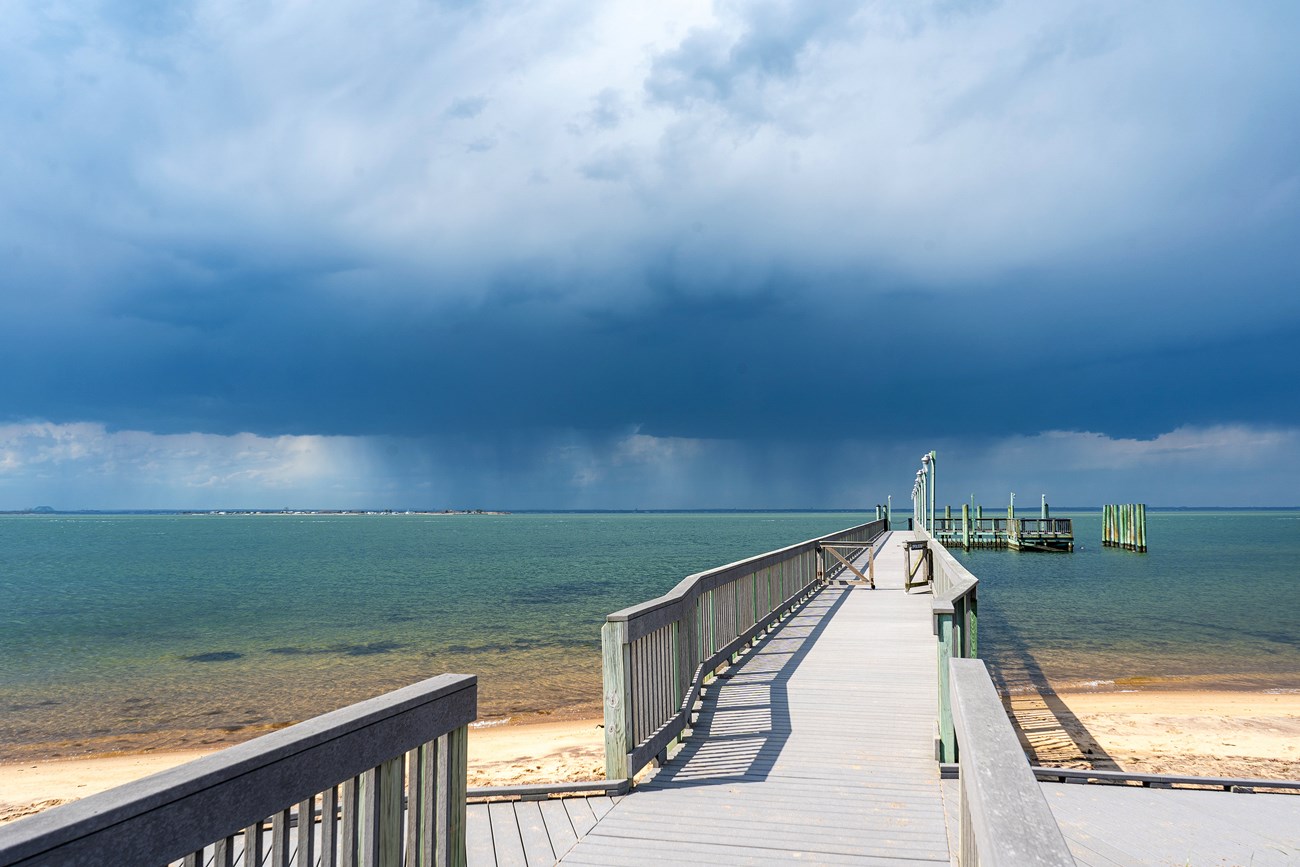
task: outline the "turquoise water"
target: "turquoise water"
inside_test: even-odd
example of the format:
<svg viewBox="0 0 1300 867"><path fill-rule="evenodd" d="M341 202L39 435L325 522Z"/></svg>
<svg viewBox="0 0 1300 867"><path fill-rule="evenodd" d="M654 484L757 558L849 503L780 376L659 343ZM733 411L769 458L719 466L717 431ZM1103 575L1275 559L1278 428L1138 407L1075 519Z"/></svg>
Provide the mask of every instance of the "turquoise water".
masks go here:
<svg viewBox="0 0 1300 867"><path fill-rule="evenodd" d="M1050 683L1059 687L1093 684L1106 688L1207 687L1295 690L1300 687L1300 512L1148 512L1149 553L1138 554L1101 546L1100 513L1059 514L1073 519L1078 547L1074 554L1019 553L1002 551L953 552L980 580L980 651L1008 690Z"/></svg>
<svg viewBox="0 0 1300 867"><path fill-rule="evenodd" d="M355 516L0 516L0 757L214 743L238 739L445 671L474 673L480 676L480 718L492 719L544 713L599 715L599 627L606 613L664 592L689 573L860 523L862 514L800 514Z"/></svg>
<svg viewBox="0 0 1300 867"><path fill-rule="evenodd" d="M441 516L0 516L0 758L158 746L172 747L233 741L444 671L479 674L481 718L599 714L599 624L608 612L662 593L687 574L858 523L861 513ZM1210 684L1250 689L1300 689L1299 513L1154 513L1149 518L1151 553L1140 555L1100 548L1100 515L1075 515L1080 550L1072 555L958 552L981 580L981 651L1006 687L1098 681L1111 688Z"/></svg>

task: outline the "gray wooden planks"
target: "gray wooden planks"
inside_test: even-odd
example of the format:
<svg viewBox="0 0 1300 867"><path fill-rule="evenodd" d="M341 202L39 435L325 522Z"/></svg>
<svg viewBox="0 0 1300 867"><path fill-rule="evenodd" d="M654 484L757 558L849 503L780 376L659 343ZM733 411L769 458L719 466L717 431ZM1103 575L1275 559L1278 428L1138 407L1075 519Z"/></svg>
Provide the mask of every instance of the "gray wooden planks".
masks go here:
<svg viewBox="0 0 1300 867"><path fill-rule="evenodd" d="M496 858L493 843L492 827L487 804L471 804L467 806L466 821L467 867L496 867Z"/></svg>
<svg viewBox="0 0 1300 867"><path fill-rule="evenodd" d="M514 810L515 804L511 802L497 802L488 804L488 809L492 833L496 864L500 867L527 867L527 859L525 855L519 822Z"/></svg>
<svg viewBox="0 0 1300 867"><path fill-rule="evenodd" d="M567 799L562 801L576 834L580 840L595 827L597 821L594 811L585 798Z"/></svg>
<svg viewBox="0 0 1300 867"><path fill-rule="evenodd" d="M1280 794L1245 794L1177 789L1151 789L1129 786L1040 783L1078 864L1122 864L1175 863L1180 865L1249 864L1259 867L1300 864L1300 796Z"/></svg>
<svg viewBox="0 0 1300 867"><path fill-rule="evenodd" d="M539 801L539 808L544 819L553 850L557 858L562 857L576 844L578 838L563 802L555 800Z"/></svg>
<svg viewBox="0 0 1300 867"><path fill-rule="evenodd" d="M622 796L594 796L532 801L527 800L469 804L467 811L467 836L468 862L471 867L493 867L509 865L553 865L577 843L581 836L590 830L622 800Z"/></svg>
<svg viewBox="0 0 1300 867"><path fill-rule="evenodd" d="M949 843L933 743L937 686L935 642L931 630L929 596L902 593L902 534L895 534L877 552L877 588L828 587L747 654L729 676L714 683L690 738L670 763L609 810L562 859L563 864L637 864L664 861L727 864L799 862L861 864L949 863Z"/></svg>

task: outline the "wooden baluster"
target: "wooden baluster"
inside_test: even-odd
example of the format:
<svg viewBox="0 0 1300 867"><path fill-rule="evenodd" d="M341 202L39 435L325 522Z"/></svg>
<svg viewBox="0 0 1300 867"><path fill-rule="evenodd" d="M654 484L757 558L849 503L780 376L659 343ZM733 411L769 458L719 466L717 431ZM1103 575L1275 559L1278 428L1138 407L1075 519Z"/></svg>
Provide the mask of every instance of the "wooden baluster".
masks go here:
<svg viewBox="0 0 1300 867"><path fill-rule="evenodd" d="M290 840L291 834L291 814L289 809L279 811L272 816L270 849L270 867L289 867L289 859L291 852Z"/></svg>
<svg viewBox="0 0 1300 867"><path fill-rule="evenodd" d="M243 865L261 865L265 855L264 843L262 832L262 823L259 821L245 828L244 835Z"/></svg>
<svg viewBox="0 0 1300 867"><path fill-rule="evenodd" d="M316 861L315 795L298 803L298 820L296 838L296 855L295 862L298 867L315 867ZM322 821L322 834L326 825Z"/></svg>
<svg viewBox="0 0 1300 867"><path fill-rule="evenodd" d="M467 854L466 847L466 807L468 726L462 726L446 735L447 788L444 801L446 805L445 846L447 867L465 867Z"/></svg>
<svg viewBox="0 0 1300 867"><path fill-rule="evenodd" d="M337 787L330 786L321 795L320 867L337 867L340 863L338 856L338 831L339 825L338 808L339 804Z"/></svg>
<svg viewBox="0 0 1300 867"><path fill-rule="evenodd" d="M421 780L420 747L406 752L406 772L405 851L403 867L419 867L421 798Z"/></svg>
<svg viewBox="0 0 1300 867"><path fill-rule="evenodd" d="M439 754L443 742L439 738L422 745L419 750L420 782L419 844L418 867L435 867L437 860L439 802L443 791L440 787L438 775Z"/></svg>
<svg viewBox="0 0 1300 867"><path fill-rule="evenodd" d="M359 867L358 862L357 837L359 814L358 792L359 788L359 778L354 777L341 784L341 831L337 854L337 867Z"/></svg>
<svg viewBox="0 0 1300 867"><path fill-rule="evenodd" d="M402 756L388 760L361 775L359 791L358 846L360 867L401 867L402 799Z"/></svg>
<svg viewBox="0 0 1300 867"><path fill-rule="evenodd" d="M236 842L236 838L232 835L219 840L214 845L214 867L234 867Z"/></svg>

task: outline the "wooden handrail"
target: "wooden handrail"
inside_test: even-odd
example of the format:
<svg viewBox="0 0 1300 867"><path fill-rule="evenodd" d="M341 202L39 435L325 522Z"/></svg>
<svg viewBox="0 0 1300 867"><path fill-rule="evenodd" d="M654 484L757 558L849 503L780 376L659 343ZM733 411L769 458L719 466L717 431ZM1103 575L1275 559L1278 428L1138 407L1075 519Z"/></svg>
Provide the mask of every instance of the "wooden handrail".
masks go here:
<svg viewBox="0 0 1300 867"><path fill-rule="evenodd" d="M886 531L886 521L878 520L688 576L665 595L609 614L602 629L602 645L607 779L629 780L652 760L663 757L674 740L689 726L691 712L707 677L723 665L735 661L742 649L845 567L820 549L821 543L858 543L857 549L867 548Z"/></svg>
<svg viewBox="0 0 1300 867"><path fill-rule="evenodd" d="M958 863L963 867L979 865L1017 867L1073 867L1075 861L1017 739L982 660L953 658L949 663L953 714L960 748L959 801L959 844Z"/></svg>
<svg viewBox="0 0 1300 867"><path fill-rule="evenodd" d="M165 864L182 858L185 865L231 865L242 849L245 863L260 863L263 852L273 853L272 863L289 864L289 852L297 845L296 864L361 864L399 867L410 849L415 864L465 864L466 729L477 713L477 679L471 675L446 674L317 717L131 783L41 813L0 828L0 865L127 864ZM312 821L293 821L320 812L322 824L318 845Z"/></svg>
<svg viewBox="0 0 1300 867"><path fill-rule="evenodd" d="M936 759L940 762L952 762L956 760L959 748L952 717L948 662L952 658L973 658L978 656L978 579L956 560L944 545L923 529L914 531L927 544L934 573L932 611L933 629L938 645L938 737L936 745Z"/></svg>

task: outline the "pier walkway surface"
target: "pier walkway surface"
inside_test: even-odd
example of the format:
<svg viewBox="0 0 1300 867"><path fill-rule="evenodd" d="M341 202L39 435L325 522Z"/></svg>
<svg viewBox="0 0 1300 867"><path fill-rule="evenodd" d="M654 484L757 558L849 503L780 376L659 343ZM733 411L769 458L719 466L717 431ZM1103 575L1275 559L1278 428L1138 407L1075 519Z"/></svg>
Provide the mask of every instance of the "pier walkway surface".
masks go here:
<svg viewBox="0 0 1300 867"><path fill-rule="evenodd" d="M691 738L655 776L606 809L567 852L555 851L562 864L612 865L659 863L734 864L787 863L890 865L950 863L950 855L935 746L937 670L929 593L904 593L902 540L911 533L895 533L878 546L875 571L877 587L831 585L813 597L710 688ZM525 863L506 822L486 823L471 817L470 863ZM502 846L484 846L483 830L505 830ZM515 854L502 860L501 847Z"/></svg>
<svg viewBox="0 0 1300 867"><path fill-rule="evenodd" d="M915 537L910 531L896 531L876 542L875 589L834 583L818 593L710 686L693 733L667 764L625 796L470 804L467 825L469 867L493 865L779 864L783 863L889 865L957 863L958 797L956 780L941 780L935 753L937 661L930 592L903 592L904 542ZM1300 796L1041 783L1074 860L1081 865L1300 864Z"/></svg>

